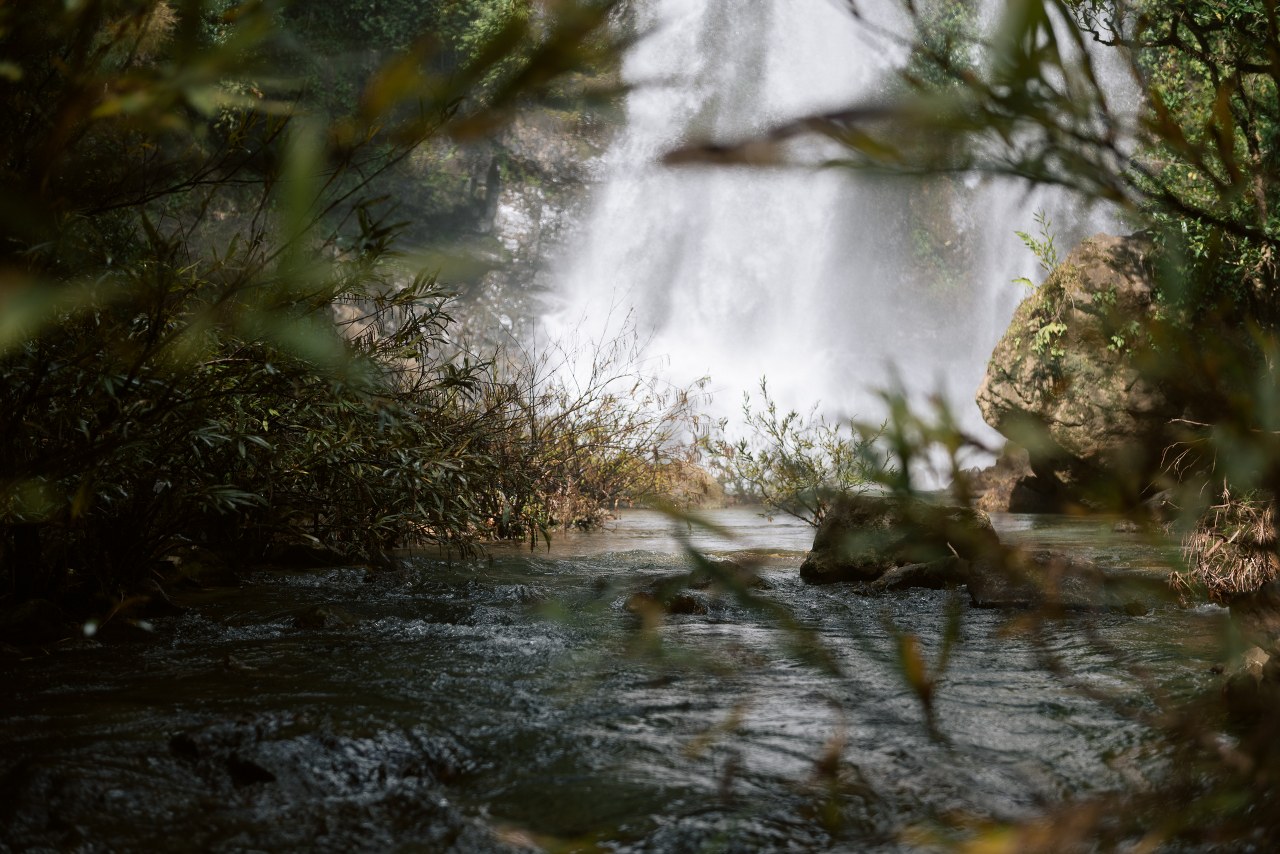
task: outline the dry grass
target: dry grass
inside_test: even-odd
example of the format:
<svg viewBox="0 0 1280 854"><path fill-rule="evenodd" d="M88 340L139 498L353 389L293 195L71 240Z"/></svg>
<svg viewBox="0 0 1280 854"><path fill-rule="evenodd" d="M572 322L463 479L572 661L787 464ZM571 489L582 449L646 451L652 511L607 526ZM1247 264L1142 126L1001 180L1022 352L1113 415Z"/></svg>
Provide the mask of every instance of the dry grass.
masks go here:
<svg viewBox="0 0 1280 854"><path fill-rule="evenodd" d="M1182 547L1189 571L1174 576L1175 586L1185 589L1202 586L1215 601L1224 602L1239 594L1253 591L1280 575L1280 558L1277 554L1276 500L1269 496L1249 495L1237 498L1226 492L1221 503L1210 508L1183 541Z"/></svg>

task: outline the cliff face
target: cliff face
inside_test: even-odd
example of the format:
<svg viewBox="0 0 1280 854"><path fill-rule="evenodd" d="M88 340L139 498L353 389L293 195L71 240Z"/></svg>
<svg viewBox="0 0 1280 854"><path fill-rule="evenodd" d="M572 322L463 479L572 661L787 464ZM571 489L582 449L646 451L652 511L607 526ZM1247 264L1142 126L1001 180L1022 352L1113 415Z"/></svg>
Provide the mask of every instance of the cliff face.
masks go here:
<svg viewBox="0 0 1280 854"><path fill-rule="evenodd" d="M1143 238L1098 235L1081 243L1019 307L1009 328L993 352L976 400L986 421L1005 436L1028 450L1034 479L1028 485L1051 503L1075 501L1105 506L1122 497L1115 490L1141 492L1140 474L1169 443L1164 439L1168 422L1180 412L1165 392L1145 379L1137 364L1144 349L1146 322L1157 308L1152 281L1145 266L1150 247ZM1099 483L1111 494L1097 494ZM1134 473L1131 484L1124 475Z"/></svg>

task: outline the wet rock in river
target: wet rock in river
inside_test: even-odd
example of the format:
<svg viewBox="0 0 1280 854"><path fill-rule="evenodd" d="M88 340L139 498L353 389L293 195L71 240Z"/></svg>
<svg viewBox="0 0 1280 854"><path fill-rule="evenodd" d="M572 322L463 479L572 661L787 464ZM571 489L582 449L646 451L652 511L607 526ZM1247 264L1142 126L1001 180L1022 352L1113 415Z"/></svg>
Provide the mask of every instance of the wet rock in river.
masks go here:
<svg viewBox="0 0 1280 854"><path fill-rule="evenodd" d="M861 495L846 497L836 502L819 527L812 547L800 569L801 578L808 583L821 584L840 582L875 582L892 569L913 564L927 564L953 557L970 561L998 547L998 539L985 513L962 506L933 504L920 500Z"/></svg>
<svg viewBox="0 0 1280 854"><path fill-rule="evenodd" d="M1125 570L1111 570L1086 559L1050 550L1008 551L1001 556L975 561L971 568L968 584L972 605L983 608L1044 608L1069 611L1104 610L1138 616L1150 613L1156 606L1171 601L1172 595L1165 576Z"/></svg>
<svg viewBox="0 0 1280 854"><path fill-rule="evenodd" d="M1056 513L1064 508L1060 498L1045 490L1045 485L1037 479L1031 468L1028 451L1009 441L991 466L981 469L970 469L965 474L968 489L975 506L984 512L1038 513Z"/></svg>
<svg viewBox="0 0 1280 854"><path fill-rule="evenodd" d="M1273 653L1280 652L1280 579L1268 583L1249 593L1236 596L1229 603L1231 616L1246 641Z"/></svg>
<svg viewBox="0 0 1280 854"><path fill-rule="evenodd" d="M1223 685L1223 697L1229 712L1237 717L1250 717L1265 713L1273 713L1280 705L1280 658L1257 646L1246 651L1226 675Z"/></svg>
<svg viewBox="0 0 1280 854"><path fill-rule="evenodd" d="M1150 482L1144 472L1159 470L1160 455L1170 442L1169 422L1183 411L1183 404L1150 378L1132 354L1133 323L1143 324L1159 310L1158 291L1149 261L1153 247L1148 237L1097 235L1080 243L1040 286L1023 301L991 357L976 400L984 418L996 430L1029 450L1029 464L1036 493L1059 501L1103 506L1135 500Z"/></svg>
<svg viewBox="0 0 1280 854"><path fill-rule="evenodd" d="M1001 560L987 559L976 561L972 567L968 584L972 605L982 608L1030 608L1044 605L1071 610L1090 609L1098 606L1102 575L1099 567L1091 562L1052 551L1043 550L1032 552L1008 552Z"/></svg>
<svg viewBox="0 0 1280 854"><path fill-rule="evenodd" d="M725 558L706 556L703 563L690 574L688 586L693 589L702 590L712 589L721 590L737 587L750 589L763 590L771 589L772 585L758 574L754 568L748 564L733 558Z"/></svg>
<svg viewBox="0 0 1280 854"><path fill-rule="evenodd" d="M663 614L682 615L706 615L710 613L710 604L703 594L687 590L666 590L662 584L655 584L634 593L626 600L625 607L627 611L642 617L659 616Z"/></svg>
<svg viewBox="0 0 1280 854"><path fill-rule="evenodd" d="M335 629L348 627L358 623L357 618L348 612L335 606L324 604L318 604L304 609L296 614L292 622L295 628L304 629Z"/></svg>
<svg viewBox="0 0 1280 854"><path fill-rule="evenodd" d="M105 643L138 643L151 641L154 637L154 628L149 622L142 620L135 620L117 616L94 627L92 635L95 640Z"/></svg>
<svg viewBox="0 0 1280 854"><path fill-rule="evenodd" d="M239 584L238 574L228 561L213 551L196 545L188 545L175 550L160 563L170 567L165 571L166 583L179 588L204 588L232 587Z"/></svg>
<svg viewBox="0 0 1280 854"><path fill-rule="evenodd" d="M954 587L967 583L969 577L970 563L954 556L925 563L910 564L892 568L870 585L869 589L873 592L891 591L914 588L939 589Z"/></svg>
<svg viewBox="0 0 1280 854"><path fill-rule="evenodd" d="M267 563L278 567L301 569L342 567L361 562L341 552L326 547L296 543L280 543L271 545L264 558Z"/></svg>

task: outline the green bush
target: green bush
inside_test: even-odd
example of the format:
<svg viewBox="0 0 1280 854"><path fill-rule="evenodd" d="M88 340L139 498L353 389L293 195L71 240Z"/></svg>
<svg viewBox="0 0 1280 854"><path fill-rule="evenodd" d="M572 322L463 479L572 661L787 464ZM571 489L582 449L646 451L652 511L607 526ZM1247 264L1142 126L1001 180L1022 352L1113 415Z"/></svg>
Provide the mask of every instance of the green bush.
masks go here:
<svg viewBox="0 0 1280 854"><path fill-rule="evenodd" d="M724 435L727 422L721 422L718 433L702 441L711 469L738 500L756 502L817 527L839 496L858 493L870 487L877 476L884 475L872 449L879 434L860 433L851 425L830 421L816 414L816 407L805 416L794 410L782 413L768 391L767 380L761 378L759 407L754 406L750 394L743 394L742 423L749 435L732 440Z"/></svg>
<svg viewBox="0 0 1280 854"><path fill-rule="evenodd" d="M0 3L0 200L0 408L0 596L57 596L79 591L119 599L156 573L158 559L191 542L258 561L282 543L319 544L361 561L411 541L467 549L492 533L493 497L500 481L513 491L537 492L534 470L508 467L497 438L510 433L509 411L482 405L493 384L489 364L463 354L451 340L447 296L430 277L407 267L392 249L397 226L379 218L362 198L370 181L427 138L497 121L475 92L518 40L524 78L504 80L503 99L538 93L585 54L608 9L570 4L538 24L503 29L499 45L470 44L478 53L466 68L444 75L421 50L394 56L358 80L359 102L339 115L311 109L291 71L299 49L290 22L273 3L123 1Z"/></svg>

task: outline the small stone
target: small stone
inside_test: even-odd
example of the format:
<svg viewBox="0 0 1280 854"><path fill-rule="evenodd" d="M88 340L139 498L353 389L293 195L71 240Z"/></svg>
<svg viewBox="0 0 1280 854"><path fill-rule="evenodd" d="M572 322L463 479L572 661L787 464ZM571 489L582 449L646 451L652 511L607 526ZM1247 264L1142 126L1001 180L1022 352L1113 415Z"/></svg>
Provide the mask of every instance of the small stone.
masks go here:
<svg viewBox="0 0 1280 854"><path fill-rule="evenodd" d="M710 613L709 605L697 595L686 591L682 591L662 596L656 590L641 590L632 594L625 603L626 610L639 616L653 615L665 613L675 615L706 615Z"/></svg>
<svg viewBox="0 0 1280 854"><path fill-rule="evenodd" d="M228 758L226 765L234 787L243 788L250 785L276 782L277 776L254 761L244 759L234 755Z"/></svg>
<svg viewBox="0 0 1280 854"><path fill-rule="evenodd" d="M293 620L293 627L301 629L332 629L348 627L354 624L356 620L351 614L333 606L320 604L311 606L297 613Z"/></svg>
<svg viewBox="0 0 1280 854"><path fill-rule="evenodd" d="M696 590L719 589L726 586L723 582L751 589L767 590L772 588L768 581L759 576L752 567L733 558L706 557L709 567L699 567L690 574L689 587Z"/></svg>

